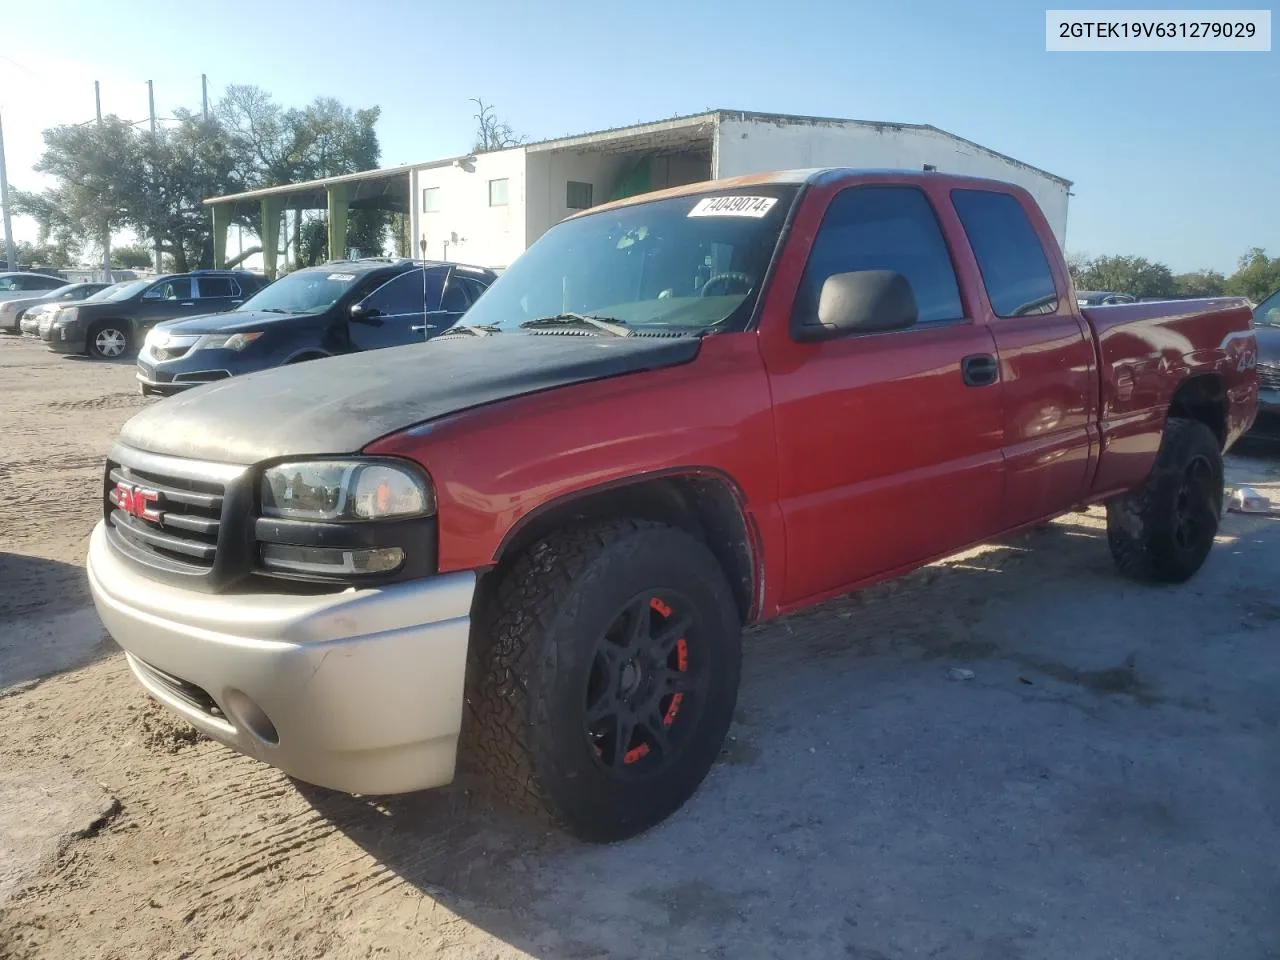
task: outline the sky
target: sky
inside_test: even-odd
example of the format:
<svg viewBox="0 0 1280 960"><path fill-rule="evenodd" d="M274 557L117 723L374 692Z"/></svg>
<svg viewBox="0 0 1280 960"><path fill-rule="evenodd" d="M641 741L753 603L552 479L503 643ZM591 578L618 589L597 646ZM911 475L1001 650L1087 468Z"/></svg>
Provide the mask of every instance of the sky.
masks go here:
<svg viewBox="0 0 1280 960"><path fill-rule="evenodd" d="M245 14L212 16L200 5L173 5L161 16L155 3L56 1L57 17L40 4L7 3L0 29L0 106L10 183L26 190L46 185L30 168L41 156L43 128L94 118L93 80L101 81L103 112L146 122L148 79L154 82L158 115L170 117L177 106L199 109L203 72L214 100L227 83L256 83L285 105L301 105L320 95L334 96L354 107L381 106L382 165L417 162L468 151L475 127L473 97L482 97L520 132L536 140L720 108L933 125L1074 181L1068 221L1067 251L1092 256L1125 252L1165 262L1177 273L1207 267L1230 273L1245 250L1257 246L1280 253L1280 53L1046 53L1044 6L998 0L980 6L944 0L866 4L842 0L733 0L652 0L628 7L598 0L473 0L463 3L374 0L255 6ZM35 240L35 224L18 221L15 236Z"/></svg>

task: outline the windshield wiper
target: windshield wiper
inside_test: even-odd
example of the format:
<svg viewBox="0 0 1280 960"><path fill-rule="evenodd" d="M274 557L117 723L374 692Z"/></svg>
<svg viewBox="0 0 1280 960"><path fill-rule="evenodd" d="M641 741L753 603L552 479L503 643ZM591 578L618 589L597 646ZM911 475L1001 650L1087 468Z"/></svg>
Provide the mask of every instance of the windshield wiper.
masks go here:
<svg viewBox="0 0 1280 960"><path fill-rule="evenodd" d="M633 331L626 326L625 322L617 319L574 313L562 313L556 315L533 319L520 324L520 328L533 328L574 324L590 326L603 330L617 336L631 336Z"/></svg>
<svg viewBox="0 0 1280 960"><path fill-rule="evenodd" d="M439 335L437 339L448 336L452 334L459 334L465 332L471 335L482 337L502 332L496 325L480 325L458 324L448 328Z"/></svg>
<svg viewBox="0 0 1280 960"><path fill-rule="evenodd" d="M284 308L260 308L262 312L271 312L285 314L290 314L294 312Z"/></svg>

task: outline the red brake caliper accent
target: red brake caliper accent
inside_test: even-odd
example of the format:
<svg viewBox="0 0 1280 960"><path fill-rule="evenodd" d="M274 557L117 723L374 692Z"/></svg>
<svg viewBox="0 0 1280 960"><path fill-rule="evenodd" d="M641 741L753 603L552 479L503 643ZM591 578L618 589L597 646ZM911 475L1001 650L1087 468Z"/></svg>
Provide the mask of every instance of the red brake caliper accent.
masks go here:
<svg viewBox="0 0 1280 960"><path fill-rule="evenodd" d="M664 726L669 726L675 721L684 694L676 693L672 697L662 721ZM633 764L649 754L651 749L647 743L642 743L624 753L624 764ZM677 662L677 669L682 672L688 669L688 652L687 641L681 637L676 644ZM651 597L650 608L664 618L669 618L673 610L658 597Z"/></svg>
<svg viewBox="0 0 1280 960"><path fill-rule="evenodd" d="M676 693L672 697L662 720L663 726L670 726L675 720L678 714L683 697L683 693ZM680 638L676 643L677 668L681 673L688 669L688 646L685 638ZM669 617L671 613L671 608L656 597L651 600L651 607L665 617Z"/></svg>

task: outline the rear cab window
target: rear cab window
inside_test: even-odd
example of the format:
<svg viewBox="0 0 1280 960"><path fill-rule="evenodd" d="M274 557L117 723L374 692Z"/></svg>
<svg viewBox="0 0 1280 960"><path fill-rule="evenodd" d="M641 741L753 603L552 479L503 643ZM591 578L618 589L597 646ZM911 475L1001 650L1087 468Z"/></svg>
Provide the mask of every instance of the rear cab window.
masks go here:
<svg viewBox="0 0 1280 960"><path fill-rule="evenodd" d="M834 274L867 270L890 270L901 274L910 284L917 303L918 326L958 321L965 318L953 262L934 209L923 191L913 186L882 186L854 186L843 191L830 202L813 245L795 301L792 322L799 325L816 323L819 299L826 279Z"/></svg>
<svg viewBox="0 0 1280 960"><path fill-rule="evenodd" d="M978 189L959 189L951 192L952 201L976 259L993 313L1000 318L1053 314L1058 311L1059 297L1045 250L1022 204L1012 194Z"/></svg>

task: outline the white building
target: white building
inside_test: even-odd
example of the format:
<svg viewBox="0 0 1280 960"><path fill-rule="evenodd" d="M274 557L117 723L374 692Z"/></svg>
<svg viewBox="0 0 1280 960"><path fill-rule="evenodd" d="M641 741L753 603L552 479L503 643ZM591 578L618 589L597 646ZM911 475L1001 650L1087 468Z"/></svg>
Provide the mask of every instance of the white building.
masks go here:
<svg viewBox="0 0 1280 960"><path fill-rule="evenodd" d="M837 166L868 168L927 169L1010 181L1027 189L1040 204L1060 244L1065 240L1070 181L928 125L899 124L718 110L702 114L569 137L414 166L408 171L412 235L418 256L504 268L547 229L575 211L620 197L690 182L785 169Z"/></svg>

